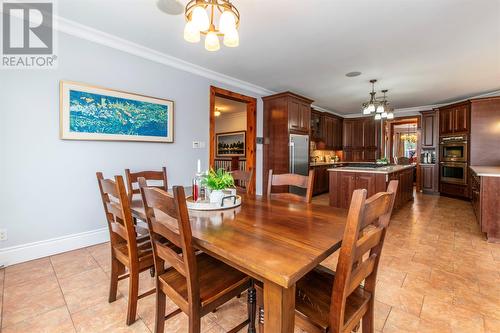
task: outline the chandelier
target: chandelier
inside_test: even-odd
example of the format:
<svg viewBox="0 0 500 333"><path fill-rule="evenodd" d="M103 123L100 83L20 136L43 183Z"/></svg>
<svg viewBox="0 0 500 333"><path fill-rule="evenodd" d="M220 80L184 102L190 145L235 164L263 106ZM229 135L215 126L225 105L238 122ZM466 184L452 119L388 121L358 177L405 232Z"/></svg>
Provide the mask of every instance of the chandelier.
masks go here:
<svg viewBox="0 0 500 333"><path fill-rule="evenodd" d="M235 47L239 46L239 37L238 30L240 19L240 15L236 7L227 0L190 0L186 6L185 13L186 24L184 30L184 39L189 42L196 43L200 41L201 35L205 35L205 49L209 51L216 51L220 49L219 37L223 37L223 44L228 47ZM215 18L218 18L218 26L216 25Z"/></svg>
<svg viewBox="0 0 500 333"><path fill-rule="evenodd" d="M407 128L408 132L406 133L404 133L400 135L400 137L401 141L405 141L409 143L416 143L417 141L417 135L414 133L410 133L410 126L409 124Z"/></svg>
<svg viewBox="0 0 500 333"><path fill-rule="evenodd" d="M384 94L382 98L378 98L374 89L374 85L377 81L375 78L369 81L372 85L372 90L370 93L370 98L369 102L362 103L362 111L363 115L369 115L375 112L375 120L379 120L383 118L392 119L394 118L393 109L390 107L386 97L387 89L380 91Z"/></svg>

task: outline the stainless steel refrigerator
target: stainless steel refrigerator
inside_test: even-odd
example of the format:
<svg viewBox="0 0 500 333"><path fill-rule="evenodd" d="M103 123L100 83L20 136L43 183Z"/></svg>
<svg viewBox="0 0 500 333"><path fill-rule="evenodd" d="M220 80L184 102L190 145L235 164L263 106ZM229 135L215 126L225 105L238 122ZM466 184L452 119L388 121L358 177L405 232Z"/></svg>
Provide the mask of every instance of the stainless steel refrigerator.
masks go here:
<svg viewBox="0 0 500 333"><path fill-rule="evenodd" d="M303 175L308 175L309 171L309 135L290 134L289 139L289 172L291 173ZM289 191L296 194L304 195L306 191L305 189L298 188L290 186Z"/></svg>

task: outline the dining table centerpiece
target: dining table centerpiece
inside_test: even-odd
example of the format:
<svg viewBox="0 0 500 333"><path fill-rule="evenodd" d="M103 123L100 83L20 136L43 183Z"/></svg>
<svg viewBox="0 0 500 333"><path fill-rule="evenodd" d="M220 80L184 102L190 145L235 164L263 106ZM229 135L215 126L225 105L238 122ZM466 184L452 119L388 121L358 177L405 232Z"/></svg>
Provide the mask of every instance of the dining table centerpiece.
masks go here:
<svg viewBox="0 0 500 333"><path fill-rule="evenodd" d="M203 184L206 188L208 192L208 196L210 203L221 203L224 197L237 194L236 193L234 181L232 174L221 168L214 171L213 167L203 179Z"/></svg>

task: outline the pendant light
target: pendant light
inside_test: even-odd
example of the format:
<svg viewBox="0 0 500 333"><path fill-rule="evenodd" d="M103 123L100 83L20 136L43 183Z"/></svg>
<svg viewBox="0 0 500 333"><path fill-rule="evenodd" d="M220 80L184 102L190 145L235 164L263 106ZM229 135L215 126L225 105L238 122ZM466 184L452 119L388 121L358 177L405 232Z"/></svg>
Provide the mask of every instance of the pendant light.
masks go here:
<svg viewBox="0 0 500 333"><path fill-rule="evenodd" d="M200 35L205 35L205 48L209 51L216 51L220 49L220 44L219 37L223 37L223 44L228 47L235 47L239 46L239 35L238 31L240 19L240 14L236 7L228 0L190 0L185 8L185 14L186 24L184 30L184 39L189 42L196 43L201 39Z"/></svg>

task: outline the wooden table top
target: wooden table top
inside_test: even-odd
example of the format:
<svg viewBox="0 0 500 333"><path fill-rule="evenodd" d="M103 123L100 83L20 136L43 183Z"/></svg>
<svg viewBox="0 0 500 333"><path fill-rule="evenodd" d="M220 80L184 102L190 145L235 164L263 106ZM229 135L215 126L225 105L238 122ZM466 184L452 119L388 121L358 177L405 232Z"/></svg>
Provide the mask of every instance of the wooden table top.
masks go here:
<svg viewBox="0 0 500 333"><path fill-rule="evenodd" d="M259 196L243 196L241 207L220 211L204 212L190 210L192 232L196 247L208 253L259 280L268 280L285 288L291 287L303 276L340 247L346 220L347 210L326 206L270 200ZM141 219L145 219L142 202L135 199L132 203L132 210L135 216ZM169 228L177 230L176 224L173 220Z"/></svg>

